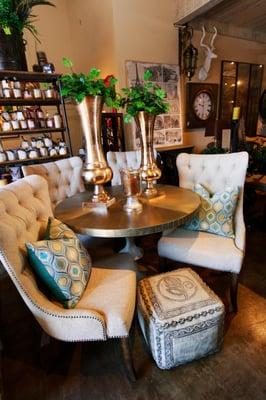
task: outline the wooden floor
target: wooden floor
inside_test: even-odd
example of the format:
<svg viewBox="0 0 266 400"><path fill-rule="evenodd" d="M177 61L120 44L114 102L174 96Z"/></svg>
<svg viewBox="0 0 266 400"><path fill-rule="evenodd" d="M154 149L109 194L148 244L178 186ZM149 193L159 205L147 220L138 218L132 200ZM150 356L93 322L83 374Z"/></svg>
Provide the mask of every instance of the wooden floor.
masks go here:
<svg viewBox="0 0 266 400"><path fill-rule="evenodd" d="M137 325L132 340L133 356L139 380L133 384L128 381L125 375L117 339L102 343L64 344L59 354L55 352L55 343L46 346L42 352L42 359L45 367L41 367L37 359L33 340L34 322L13 288L5 282L1 289L2 306L1 311L1 333L3 337L4 347L2 360L3 382L2 400L145 400L206 400L225 399L236 400L241 399L266 400L266 262L265 258L266 240L266 232L261 229L253 228L248 234L246 259L242 270L239 297L239 313L235 315L229 312L226 291L228 277L223 274L199 270L201 275L225 302L227 313L223 348L219 353L169 371L162 371L158 369L148 353ZM144 258L156 267L157 263L155 248L156 238L149 238L149 249Z"/></svg>

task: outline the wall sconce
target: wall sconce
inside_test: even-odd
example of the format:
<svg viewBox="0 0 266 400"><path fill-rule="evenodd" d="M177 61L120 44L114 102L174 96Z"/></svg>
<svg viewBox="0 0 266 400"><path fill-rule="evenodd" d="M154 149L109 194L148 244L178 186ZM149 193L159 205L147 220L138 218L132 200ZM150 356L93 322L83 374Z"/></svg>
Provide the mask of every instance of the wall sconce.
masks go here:
<svg viewBox="0 0 266 400"><path fill-rule="evenodd" d="M180 56L179 63L180 61L181 72L185 74L190 81L195 73L197 65L198 50L193 45L191 42L193 35L193 28L188 25L180 26L176 25L179 29L179 50Z"/></svg>

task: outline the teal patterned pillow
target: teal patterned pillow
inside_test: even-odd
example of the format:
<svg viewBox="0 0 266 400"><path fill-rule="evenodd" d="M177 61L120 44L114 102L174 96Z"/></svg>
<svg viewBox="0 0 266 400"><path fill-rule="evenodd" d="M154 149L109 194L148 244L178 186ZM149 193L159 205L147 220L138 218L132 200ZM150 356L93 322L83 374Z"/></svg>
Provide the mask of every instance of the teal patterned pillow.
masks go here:
<svg viewBox="0 0 266 400"><path fill-rule="evenodd" d="M77 237L73 231L66 225L59 220L54 218L49 217L45 235L45 239L49 240L50 239L69 238L73 238Z"/></svg>
<svg viewBox="0 0 266 400"><path fill-rule="evenodd" d="M32 243L26 243L28 254L30 264L38 277L48 288L57 301L61 302L65 308L74 308L82 295L85 289L89 279L91 268L91 260L89 255L80 242L75 236L74 238L64 238L53 240L45 240Z"/></svg>
<svg viewBox="0 0 266 400"><path fill-rule="evenodd" d="M190 221L183 226L187 229L198 231L205 231L216 234L232 238L234 238L234 215L238 200L239 191L237 187L227 187L224 191L215 193L212 195L200 184L196 184L193 190L201 197L201 205L198 213L194 215Z"/></svg>

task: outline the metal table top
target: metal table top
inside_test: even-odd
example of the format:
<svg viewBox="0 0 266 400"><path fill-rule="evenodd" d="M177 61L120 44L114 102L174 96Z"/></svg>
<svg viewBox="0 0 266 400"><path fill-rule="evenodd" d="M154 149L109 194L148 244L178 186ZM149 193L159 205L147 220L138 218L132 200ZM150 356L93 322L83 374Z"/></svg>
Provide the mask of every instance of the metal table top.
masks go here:
<svg viewBox="0 0 266 400"><path fill-rule="evenodd" d="M99 237L132 237L141 236L153 233L161 232L167 229L172 229L185 223L198 209L200 205L200 199L198 195L189 190L167 185L157 185L161 195L151 199L139 198L143 205L143 210L139 213L128 213L122 208L125 201L122 186L107 187L106 191L116 197L116 202L105 211L100 211L82 206L83 202L88 200L91 191L80 193L66 199L57 205L55 209L55 216L70 227L76 232Z"/></svg>

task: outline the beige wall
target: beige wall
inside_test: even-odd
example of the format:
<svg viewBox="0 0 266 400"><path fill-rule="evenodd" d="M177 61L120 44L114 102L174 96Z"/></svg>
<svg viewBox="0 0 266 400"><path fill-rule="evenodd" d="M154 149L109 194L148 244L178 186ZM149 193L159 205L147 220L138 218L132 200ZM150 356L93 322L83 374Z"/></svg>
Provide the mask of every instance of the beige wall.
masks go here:
<svg viewBox="0 0 266 400"><path fill-rule="evenodd" d="M114 74L119 78L120 86L125 86L126 82L125 71L125 60L171 63L177 63L178 58L177 39L177 33L173 26L177 16L179 0L136 0L132 1L120 0L56 0L56 8L41 6L35 9L38 16L37 26L42 44L37 44L38 49L46 51L49 60L55 64L57 72L65 72L62 62L62 57L67 56L73 59L76 71L87 71L93 66L101 69L103 76L110 73ZM218 34L215 45L218 58L213 61L207 82L220 83L220 70L221 60L228 59L265 64L266 70L266 56L265 45L227 37L223 37ZM204 137L204 130L184 132L184 142L188 144L194 144L197 151L202 150L212 139ZM81 143L82 135L78 117L74 107L70 107L68 112L75 152ZM32 37L27 33L27 57L29 68L36 62L35 53L36 45ZM199 67L203 58L203 50L200 46L200 32L195 31L192 43L199 49ZM192 81L198 81L198 70ZM184 7L189 3L183 2ZM266 82L264 78L264 88Z"/></svg>
<svg viewBox="0 0 266 400"><path fill-rule="evenodd" d="M114 23L114 27L116 47L116 54L118 66L118 75L122 86L126 85L125 68L125 61L130 60L171 63L177 63L177 48L176 31L173 25L175 20L176 0L166 0L162 1L158 0L136 0L132 1L118 0L113 0Z"/></svg>
<svg viewBox="0 0 266 400"><path fill-rule="evenodd" d="M29 32L25 31L24 35L27 41L26 53L29 70L32 70L32 65L37 62L36 55L36 50L41 50L46 52L48 60L54 63L57 72L61 72L65 71L62 62L62 57L67 56L73 59L73 48L71 38L71 31L68 19L67 0L57 0L52 2L57 5L56 7L38 6L34 8L34 12L37 16L36 26L39 33L39 38L42 43L38 43Z"/></svg>
<svg viewBox="0 0 266 400"><path fill-rule="evenodd" d="M113 0L86 0L65 0L68 13L69 25L70 23L73 51L73 59L77 70L85 72L94 67L101 69L103 76L112 73L117 75L116 62L116 56L114 35Z"/></svg>

